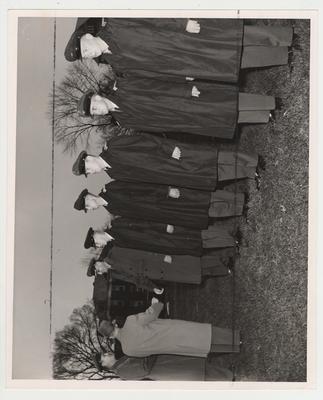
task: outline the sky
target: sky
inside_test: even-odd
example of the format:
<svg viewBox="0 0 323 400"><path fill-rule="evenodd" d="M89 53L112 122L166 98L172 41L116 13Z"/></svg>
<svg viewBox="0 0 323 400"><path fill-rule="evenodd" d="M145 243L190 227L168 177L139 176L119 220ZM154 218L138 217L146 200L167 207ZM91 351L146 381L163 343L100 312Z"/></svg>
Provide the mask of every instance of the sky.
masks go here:
<svg viewBox="0 0 323 400"><path fill-rule="evenodd" d="M50 296L51 194L51 160L52 155L51 122L47 114L49 96L53 81L53 42L54 22L53 18L20 18L18 32L17 122L15 231L13 355L13 379L51 379L51 347L55 332L63 328L74 308L81 306L92 297L93 279L86 276L86 268L81 262L87 254L83 244L87 230L90 226L101 227L106 219L105 210L99 210L89 213L78 212L73 209L74 202L81 191L86 188L97 194L108 180L106 174L86 178L73 176L71 169L77 155L72 156L63 154L61 146L54 146L54 200L52 300L52 335L49 334L50 318L49 300ZM69 63L64 59L64 49L76 23L76 18L58 18L56 28L56 85L60 82L66 73L66 69Z"/></svg>

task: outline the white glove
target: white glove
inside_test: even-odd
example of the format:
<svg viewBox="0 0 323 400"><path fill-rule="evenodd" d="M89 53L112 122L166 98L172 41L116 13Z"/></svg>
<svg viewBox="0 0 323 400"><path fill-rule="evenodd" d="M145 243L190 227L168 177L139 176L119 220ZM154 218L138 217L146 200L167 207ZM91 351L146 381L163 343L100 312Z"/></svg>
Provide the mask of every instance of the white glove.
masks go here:
<svg viewBox="0 0 323 400"><path fill-rule="evenodd" d="M179 198L180 196L180 190L177 188L169 188L169 197L175 198Z"/></svg>
<svg viewBox="0 0 323 400"><path fill-rule="evenodd" d="M167 225L166 231L168 231L166 232L172 234L174 231L174 226L172 225Z"/></svg>
<svg viewBox="0 0 323 400"><path fill-rule="evenodd" d="M151 301L151 304L154 304L159 302L159 300L157 298L153 297Z"/></svg>
<svg viewBox="0 0 323 400"><path fill-rule="evenodd" d="M181 156L181 152L180 148L176 146L173 151L172 156L172 158L179 160Z"/></svg>
<svg viewBox="0 0 323 400"><path fill-rule="evenodd" d="M154 288L153 291L155 294L159 295L163 294L164 290L164 288L158 289L159 288Z"/></svg>
<svg viewBox="0 0 323 400"><path fill-rule="evenodd" d="M172 263L172 257L173 256L167 255L165 256L163 261L167 263Z"/></svg>
<svg viewBox="0 0 323 400"><path fill-rule="evenodd" d="M196 86L193 86L192 89L192 96L195 97L199 97L200 93L200 92Z"/></svg>
<svg viewBox="0 0 323 400"><path fill-rule="evenodd" d="M200 25L197 21L189 19L186 26L186 31L190 33L194 33L196 34L200 33Z"/></svg>

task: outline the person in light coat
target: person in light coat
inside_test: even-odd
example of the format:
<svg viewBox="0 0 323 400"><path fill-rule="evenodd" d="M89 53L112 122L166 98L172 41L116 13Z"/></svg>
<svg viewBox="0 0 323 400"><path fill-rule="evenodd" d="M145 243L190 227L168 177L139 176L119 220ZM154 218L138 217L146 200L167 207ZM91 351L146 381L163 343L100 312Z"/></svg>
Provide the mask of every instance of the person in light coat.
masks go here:
<svg viewBox="0 0 323 400"><path fill-rule="evenodd" d="M156 354L174 354L186 356L205 357L210 353L228 353L240 351L240 333L237 329L234 332L230 329L217 327L207 323L203 323L172 319L158 319L159 315L163 308L163 304L158 302L151 305L145 312L134 315L128 316L122 328L115 323L107 320L101 321L99 328L99 332L103 335L108 337L117 339L121 344L122 350L126 355L134 357L144 357Z"/></svg>

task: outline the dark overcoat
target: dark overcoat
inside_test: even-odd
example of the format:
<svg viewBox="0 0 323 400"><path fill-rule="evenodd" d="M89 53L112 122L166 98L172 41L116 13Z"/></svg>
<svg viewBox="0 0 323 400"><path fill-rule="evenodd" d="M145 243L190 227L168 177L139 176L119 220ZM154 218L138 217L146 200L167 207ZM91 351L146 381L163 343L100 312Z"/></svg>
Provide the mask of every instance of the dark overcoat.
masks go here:
<svg viewBox="0 0 323 400"><path fill-rule="evenodd" d="M123 356L113 365L112 369L122 380L140 380L145 378L159 381L201 381L205 380L205 358L173 355L156 355L147 357L139 358Z"/></svg>
<svg viewBox="0 0 323 400"><path fill-rule="evenodd" d="M196 19L200 25L200 31L198 34L186 32L186 26L188 19L184 18L111 18L106 25L97 35L107 43L112 53L101 56L101 61L108 63L117 71L143 74L142 71L154 71L162 76L163 74L177 76L183 79L189 77L228 82L237 82L239 74L243 31L243 21L238 19Z"/></svg>
<svg viewBox="0 0 323 400"><path fill-rule="evenodd" d="M107 318L108 312L108 304L109 300L108 291L108 284L109 286L107 274L101 274L94 277L93 288L93 301L95 309L97 315L100 320Z"/></svg>
<svg viewBox="0 0 323 400"><path fill-rule="evenodd" d="M166 254L162 254L130 248L122 248L114 245L107 256L104 260L112 265L113 270L128 275L135 275L138 282L143 281L147 278L151 280L198 284L201 283L201 258L183 255L174 255L166 257Z"/></svg>
<svg viewBox="0 0 323 400"><path fill-rule="evenodd" d="M189 227L197 229L206 229L208 225L208 212L210 204L211 193L206 191L202 191L184 188L178 188L180 194L180 198L173 198L169 196L169 186L157 184L149 183L126 182L120 181L112 181L106 185L99 195L108 203L105 207L111 214L120 216L154 221Z"/></svg>
<svg viewBox="0 0 323 400"><path fill-rule="evenodd" d="M215 146L198 144L187 144L177 140L165 139L154 135L144 134L139 134L128 136L119 136L111 138L107 143L107 149L103 151L100 155L111 167L106 171L111 178L118 180L129 182L144 182L180 186L195 189L210 191L215 190L217 179L217 149ZM180 160L174 159L172 156L175 146L179 147L181 151L181 155Z"/></svg>
<svg viewBox="0 0 323 400"><path fill-rule="evenodd" d="M175 225L173 233L167 233L167 224L157 223L158 222L145 221L121 217L113 220L111 229L105 231L114 238L113 242L116 246L128 248L145 250L164 254L175 255L190 255L200 257L202 254L202 244L201 231Z"/></svg>
<svg viewBox="0 0 323 400"><path fill-rule="evenodd" d="M140 131L155 133L172 132L186 133L228 139L232 139L236 130L238 115L238 87L234 85L200 82L173 82L155 79L126 76L117 79L117 90L101 93L120 108L111 113L116 121L122 126ZM194 86L201 92L198 97L192 97L192 90Z"/></svg>

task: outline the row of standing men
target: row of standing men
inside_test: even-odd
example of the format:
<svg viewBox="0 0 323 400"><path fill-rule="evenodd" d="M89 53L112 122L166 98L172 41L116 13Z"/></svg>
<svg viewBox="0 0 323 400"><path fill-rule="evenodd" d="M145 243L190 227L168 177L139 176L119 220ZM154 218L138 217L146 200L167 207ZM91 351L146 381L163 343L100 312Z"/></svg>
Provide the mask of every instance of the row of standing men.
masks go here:
<svg viewBox="0 0 323 400"><path fill-rule="evenodd" d="M225 228L212 219L235 217L246 213L245 194L223 190L223 183L248 178L256 178L259 185L259 170L264 168L264 160L256 154L223 150L212 144L191 143L177 138L175 134L169 140L158 133L184 133L188 137L199 135L217 138L233 139L239 123L268 123L275 107L282 105L274 97L240 92L238 84L240 68L254 68L287 64L294 31L288 27L249 26L243 20L148 18L111 18L95 36L86 32L84 19L79 19L75 30L66 47L65 56L68 61L89 58L111 65L117 74L112 84L88 90L81 97L77 105L78 113L85 118L113 117L114 123L140 131L130 136L112 137L99 155L91 155L82 150L73 166L73 174L85 176L103 171L112 179L98 195L84 189L73 206L86 212L103 206L107 211L111 222L105 231L89 229L84 244L85 248L103 248L100 258L91 260L87 275L104 274L110 269L115 278L127 281L153 292L161 293L164 282L171 281L199 284L204 277L224 275L229 272L238 241L237 232ZM152 304L146 312L127 317L121 326L108 319L100 321L100 334L119 340L124 353L131 357L149 357L166 354L198 358L213 352L240 352L240 332L201 323L157 318L164 305L158 302ZM111 368L116 365L114 354L98 354L97 361L102 368Z"/></svg>

